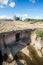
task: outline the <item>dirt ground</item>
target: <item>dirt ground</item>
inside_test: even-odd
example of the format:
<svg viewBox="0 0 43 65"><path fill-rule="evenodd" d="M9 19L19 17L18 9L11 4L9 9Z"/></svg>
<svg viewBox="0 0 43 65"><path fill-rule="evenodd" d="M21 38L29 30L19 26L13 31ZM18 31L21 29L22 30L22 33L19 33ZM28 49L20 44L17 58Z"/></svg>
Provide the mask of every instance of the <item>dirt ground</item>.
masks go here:
<svg viewBox="0 0 43 65"><path fill-rule="evenodd" d="M20 30L29 29L42 28L43 30L43 23L42 22L38 23L40 22L34 23L32 24L28 22L26 23L27 22L17 21L0 21L0 33L5 32L7 32L15 30Z"/></svg>

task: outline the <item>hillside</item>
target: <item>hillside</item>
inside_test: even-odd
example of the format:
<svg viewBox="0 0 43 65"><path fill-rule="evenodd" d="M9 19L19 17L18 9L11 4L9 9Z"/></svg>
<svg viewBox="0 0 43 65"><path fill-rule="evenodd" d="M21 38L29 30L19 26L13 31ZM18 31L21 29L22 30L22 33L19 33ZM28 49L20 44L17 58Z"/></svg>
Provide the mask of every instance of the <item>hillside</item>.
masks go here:
<svg viewBox="0 0 43 65"><path fill-rule="evenodd" d="M15 55L14 60L15 61L13 61L10 63L9 63L5 61L1 64L4 65L43 65L43 22L39 22L31 24L30 22L26 22L18 21L10 21L6 20L8 21L4 20L1 20L0 23L0 34L6 32L14 31L19 30L31 29L34 30L35 28L35 31L31 33L31 43L22 49ZM37 34L36 32L37 30ZM38 33L38 37L37 35Z"/></svg>

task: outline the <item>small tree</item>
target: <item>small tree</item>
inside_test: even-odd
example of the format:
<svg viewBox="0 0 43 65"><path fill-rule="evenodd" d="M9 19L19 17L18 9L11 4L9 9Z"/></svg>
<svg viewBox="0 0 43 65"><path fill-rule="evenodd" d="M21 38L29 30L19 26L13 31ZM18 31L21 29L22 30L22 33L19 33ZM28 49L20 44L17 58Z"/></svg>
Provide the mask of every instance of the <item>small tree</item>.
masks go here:
<svg viewBox="0 0 43 65"><path fill-rule="evenodd" d="M15 21L16 19L16 21L21 19L19 18L21 17L13 16L15 17L13 17Z"/></svg>

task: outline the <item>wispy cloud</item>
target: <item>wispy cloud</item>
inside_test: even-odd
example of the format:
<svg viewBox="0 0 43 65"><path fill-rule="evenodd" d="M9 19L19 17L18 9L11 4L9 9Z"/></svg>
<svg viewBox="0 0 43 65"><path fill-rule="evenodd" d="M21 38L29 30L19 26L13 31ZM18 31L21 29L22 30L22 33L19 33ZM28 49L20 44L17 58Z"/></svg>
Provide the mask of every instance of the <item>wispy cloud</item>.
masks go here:
<svg viewBox="0 0 43 65"><path fill-rule="evenodd" d="M0 0L0 4L4 4L7 5L9 0Z"/></svg>
<svg viewBox="0 0 43 65"><path fill-rule="evenodd" d="M32 8L25 8L24 10L28 11L26 10L31 11L32 11Z"/></svg>
<svg viewBox="0 0 43 65"><path fill-rule="evenodd" d="M12 2L8 5L13 8L15 6L15 2Z"/></svg>
<svg viewBox="0 0 43 65"><path fill-rule="evenodd" d="M0 8L4 8L3 5L0 5Z"/></svg>
<svg viewBox="0 0 43 65"><path fill-rule="evenodd" d="M34 4L35 2L36 4L36 0L28 0Z"/></svg>
<svg viewBox="0 0 43 65"><path fill-rule="evenodd" d="M22 17L22 19L28 18L29 17L28 14L24 13L26 14L16 14L16 16L21 17Z"/></svg>
<svg viewBox="0 0 43 65"><path fill-rule="evenodd" d="M15 5L15 2L11 0L12 1L8 0L0 0L0 8L4 8L4 4L6 7L6 5L12 7L12 9ZM8 2L9 2L9 3L8 4Z"/></svg>
<svg viewBox="0 0 43 65"><path fill-rule="evenodd" d="M0 8L4 8L4 5L7 5L9 0L0 0Z"/></svg>
<svg viewBox="0 0 43 65"><path fill-rule="evenodd" d="M37 19L41 19L41 17L39 16L32 16L25 13L26 14L17 14L15 15L22 18L23 21L25 18Z"/></svg>
<svg viewBox="0 0 43 65"><path fill-rule="evenodd" d="M13 18L5 15L2 15L1 17L0 15L0 19L11 19Z"/></svg>

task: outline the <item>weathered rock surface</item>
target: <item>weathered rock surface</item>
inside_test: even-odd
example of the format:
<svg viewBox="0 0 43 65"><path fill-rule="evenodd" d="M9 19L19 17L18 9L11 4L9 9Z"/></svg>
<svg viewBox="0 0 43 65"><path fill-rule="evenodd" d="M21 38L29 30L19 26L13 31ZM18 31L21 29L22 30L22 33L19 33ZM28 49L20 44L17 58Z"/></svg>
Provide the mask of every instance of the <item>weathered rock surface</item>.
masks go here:
<svg viewBox="0 0 43 65"><path fill-rule="evenodd" d="M19 59L25 60L25 64L22 63L24 62L21 63L24 65L26 64L27 65L43 65L43 41L40 36L39 38L38 36L38 39L35 33L33 33L31 37L31 44L26 46L25 48L20 51L17 55Z"/></svg>
<svg viewBox="0 0 43 65"><path fill-rule="evenodd" d="M38 36L38 39L35 33L34 33L31 38L31 42L32 40L31 45L33 45L34 46L39 56L42 57L43 55L43 41L40 36L39 38Z"/></svg>
<svg viewBox="0 0 43 65"><path fill-rule="evenodd" d="M18 57L18 58L10 63L6 62L8 61L3 61L2 65L43 65L43 41L40 36L39 38L38 36L38 39L35 33L34 32L31 36L31 41L30 45L28 45L25 47L19 52L18 52L16 56ZM0 22L0 33L5 32L11 31L14 30L21 30L28 29L41 28L43 29L43 23L39 24L41 23L38 23L32 24L21 22L18 21L16 24L16 21L8 22L9 21L5 22L4 20L4 23Z"/></svg>
<svg viewBox="0 0 43 65"><path fill-rule="evenodd" d="M17 65L17 62L15 60L13 61L10 63L9 63L5 61L1 64L4 65Z"/></svg>
<svg viewBox="0 0 43 65"><path fill-rule="evenodd" d="M15 57L17 58L12 62L10 63L4 62L3 65L43 65L43 41L40 36L39 38L38 36L38 39L35 33L34 32L31 36L31 44L26 46L27 47L24 47L20 52L19 51Z"/></svg>

